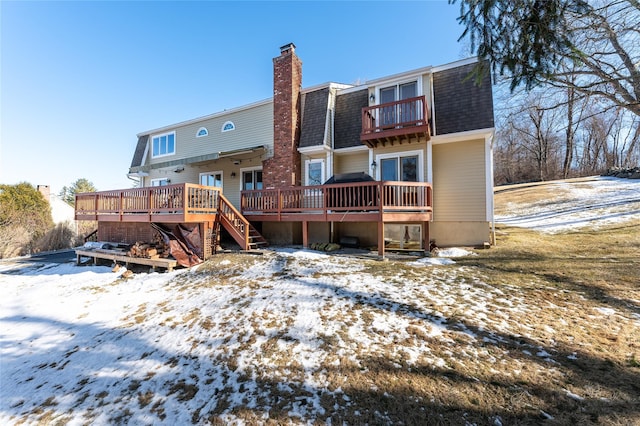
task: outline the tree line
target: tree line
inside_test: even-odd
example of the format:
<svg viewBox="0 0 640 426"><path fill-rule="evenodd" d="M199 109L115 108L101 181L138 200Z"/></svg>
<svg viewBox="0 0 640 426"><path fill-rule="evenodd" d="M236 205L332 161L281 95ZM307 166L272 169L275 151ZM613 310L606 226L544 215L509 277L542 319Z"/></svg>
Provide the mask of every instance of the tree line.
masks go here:
<svg viewBox="0 0 640 426"><path fill-rule="evenodd" d="M640 0L448 0L460 6L459 22L465 27L460 38L469 40L472 49L481 60L474 73L492 72L499 83L497 92L495 158L496 183L543 180L598 173L612 167L632 167L640 165Z"/></svg>
<svg viewBox="0 0 640 426"><path fill-rule="evenodd" d="M8 258L37 252L67 248L82 244L82 238L94 224L84 222L80 229L70 222L54 224L50 204L39 190L27 182L13 185L0 184L0 258ZM85 179L78 179L72 185L63 187L58 196L70 205L74 206L76 193L97 191L92 183Z"/></svg>

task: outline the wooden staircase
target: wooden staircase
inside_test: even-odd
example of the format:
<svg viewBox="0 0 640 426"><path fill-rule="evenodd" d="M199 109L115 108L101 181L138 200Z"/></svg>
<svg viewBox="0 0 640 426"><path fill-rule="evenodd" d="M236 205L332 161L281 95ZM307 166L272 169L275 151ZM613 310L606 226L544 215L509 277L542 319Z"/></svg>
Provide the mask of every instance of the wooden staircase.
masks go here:
<svg viewBox="0 0 640 426"><path fill-rule="evenodd" d="M218 213L216 219L229 233L240 246L243 250L248 251L257 249L268 244L266 240L251 224L222 194L219 194L219 204Z"/></svg>

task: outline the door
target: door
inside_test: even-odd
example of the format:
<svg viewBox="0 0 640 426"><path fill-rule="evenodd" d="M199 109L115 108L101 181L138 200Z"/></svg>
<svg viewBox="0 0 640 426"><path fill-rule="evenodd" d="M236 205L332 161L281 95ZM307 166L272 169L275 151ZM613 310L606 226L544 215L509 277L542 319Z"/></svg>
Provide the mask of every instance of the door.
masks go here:
<svg viewBox="0 0 640 426"><path fill-rule="evenodd" d="M206 173L200 173L200 183L201 185L218 187L223 188L223 176L222 172L210 172Z"/></svg>
<svg viewBox="0 0 640 426"><path fill-rule="evenodd" d="M410 123L414 122L418 120L415 102L410 102L408 103L403 103L399 105L399 123ZM418 83L414 82L399 85L400 98L399 99L400 101L409 99L413 98L417 96L417 84Z"/></svg>
<svg viewBox="0 0 640 426"><path fill-rule="evenodd" d="M394 104L390 106L382 107L380 120L383 128L391 128L396 122L396 109ZM380 89L380 103L383 104L395 102L396 98L396 86Z"/></svg>
<svg viewBox="0 0 640 426"><path fill-rule="evenodd" d="M381 180L386 181L393 181L414 182L418 182L418 156L414 155L409 156L405 156L385 158L381 159L380 163L381 165Z"/></svg>
<svg viewBox="0 0 640 426"><path fill-rule="evenodd" d="M403 123L411 123L419 120L418 113L415 102L403 103L382 107L380 120L383 128L391 128ZM417 82L413 81L380 89L380 103L383 104L406 100L418 96L418 91Z"/></svg>

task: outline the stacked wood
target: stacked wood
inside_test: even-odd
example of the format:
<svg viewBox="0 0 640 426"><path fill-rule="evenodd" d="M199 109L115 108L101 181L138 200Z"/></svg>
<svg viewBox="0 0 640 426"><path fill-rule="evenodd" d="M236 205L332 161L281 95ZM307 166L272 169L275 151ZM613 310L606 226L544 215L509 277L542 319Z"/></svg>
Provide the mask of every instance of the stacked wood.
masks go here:
<svg viewBox="0 0 640 426"><path fill-rule="evenodd" d="M164 243L164 240L160 237L156 237L152 243L144 242L137 242L130 247L127 253L127 256L133 257L153 259L161 258L167 258L170 254L170 250L168 245Z"/></svg>

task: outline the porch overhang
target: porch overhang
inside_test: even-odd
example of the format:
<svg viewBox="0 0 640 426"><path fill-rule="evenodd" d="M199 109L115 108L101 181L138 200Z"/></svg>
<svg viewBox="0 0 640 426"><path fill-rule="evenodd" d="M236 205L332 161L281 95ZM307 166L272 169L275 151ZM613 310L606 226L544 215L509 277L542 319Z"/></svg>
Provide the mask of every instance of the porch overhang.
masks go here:
<svg viewBox="0 0 640 426"><path fill-rule="evenodd" d="M208 154L196 156L173 160L139 166L129 168L129 174L132 175L142 173L147 173L152 170L188 165L197 164L215 160L222 158L230 157L262 151L266 151L267 147L263 145L253 147L221 152L216 152Z"/></svg>

